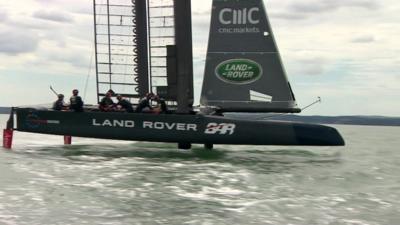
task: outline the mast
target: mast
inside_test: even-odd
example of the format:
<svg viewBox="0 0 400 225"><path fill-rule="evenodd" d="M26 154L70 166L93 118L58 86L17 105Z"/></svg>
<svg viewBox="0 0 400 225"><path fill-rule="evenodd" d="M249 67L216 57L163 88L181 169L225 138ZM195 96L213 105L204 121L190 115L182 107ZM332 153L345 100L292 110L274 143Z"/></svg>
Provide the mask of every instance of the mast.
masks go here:
<svg viewBox="0 0 400 225"><path fill-rule="evenodd" d="M149 34L148 23L148 13L149 15L148 6L148 0L135 0L136 11L135 15L136 23L136 32L137 56L138 81L137 79L138 85L138 92L140 97L144 97L148 93L150 92L149 87L149 53L148 55L149 49L149 43L148 38Z"/></svg>
<svg viewBox="0 0 400 225"><path fill-rule="evenodd" d="M99 95L98 97L99 89L99 78L98 74L99 68L97 61L98 63L98 48L97 41L98 43L97 36L97 13L96 0L93 0L93 13L94 19L93 17L94 27L94 37L95 45L94 43L95 51L95 63L96 81L96 85L97 101L99 101Z"/></svg>
<svg viewBox="0 0 400 225"><path fill-rule="evenodd" d="M174 0L175 22L176 49L177 71L177 83L178 91L177 98L178 106L177 113L182 114L187 114L192 111L193 101L193 61L192 38L192 29L191 6L191 0Z"/></svg>

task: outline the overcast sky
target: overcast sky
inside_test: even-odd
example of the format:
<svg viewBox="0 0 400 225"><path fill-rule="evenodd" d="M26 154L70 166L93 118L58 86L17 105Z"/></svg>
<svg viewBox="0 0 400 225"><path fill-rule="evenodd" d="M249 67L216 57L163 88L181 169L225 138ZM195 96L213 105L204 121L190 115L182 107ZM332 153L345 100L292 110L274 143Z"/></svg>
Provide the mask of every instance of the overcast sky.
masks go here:
<svg viewBox="0 0 400 225"><path fill-rule="evenodd" d="M377 115L400 116L400 42L400 2L396 0L270 0L265 2L287 72L300 106L305 106L321 96L324 102L308 110L303 114L316 115ZM79 88L88 103L95 103L95 82L94 71L90 71L93 53L93 21L91 0L18 0L8 1L2 0L0 5L0 80L2 91L0 98L0 106L25 105L52 102L55 98L49 90L49 85L53 85L58 91L69 95L72 88ZM200 91L207 45L210 16L211 0L193 0L194 58L196 99ZM83 90L89 73L91 74L86 95Z"/></svg>

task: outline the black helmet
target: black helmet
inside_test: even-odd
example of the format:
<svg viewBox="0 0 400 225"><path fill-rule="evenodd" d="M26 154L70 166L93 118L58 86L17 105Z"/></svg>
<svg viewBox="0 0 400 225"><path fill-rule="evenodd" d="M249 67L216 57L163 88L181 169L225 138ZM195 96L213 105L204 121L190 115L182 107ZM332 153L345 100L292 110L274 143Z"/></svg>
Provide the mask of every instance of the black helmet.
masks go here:
<svg viewBox="0 0 400 225"><path fill-rule="evenodd" d="M147 99L151 99L154 95L154 94L150 92L151 93L147 93L146 96Z"/></svg>

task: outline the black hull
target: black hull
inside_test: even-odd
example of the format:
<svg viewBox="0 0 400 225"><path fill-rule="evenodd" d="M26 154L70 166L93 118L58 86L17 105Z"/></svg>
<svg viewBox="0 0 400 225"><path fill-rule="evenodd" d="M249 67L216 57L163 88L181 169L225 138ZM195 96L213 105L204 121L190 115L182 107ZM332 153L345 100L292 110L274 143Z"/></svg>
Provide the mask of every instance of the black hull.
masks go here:
<svg viewBox="0 0 400 225"><path fill-rule="evenodd" d="M40 110L25 108L20 108L15 110L17 118L16 131L47 134L106 139L158 142L186 143L207 144L252 145L270 145L337 146L344 146L344 140L336 129L327 126L275 121L251 121L212 116L196 115L165 115L143 114L88 112L81 113Z"/></svg>

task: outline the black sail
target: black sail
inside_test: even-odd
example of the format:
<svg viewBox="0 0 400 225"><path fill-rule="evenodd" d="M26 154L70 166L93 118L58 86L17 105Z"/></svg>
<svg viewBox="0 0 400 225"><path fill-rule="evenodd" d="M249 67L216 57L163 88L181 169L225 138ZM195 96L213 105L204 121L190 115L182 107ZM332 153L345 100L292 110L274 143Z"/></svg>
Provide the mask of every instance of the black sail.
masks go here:
<svg viewBox="0 0 400 225"><path fill-rule="evenodd" d="M202 106L217 107L220 111L231 112L298 112L296 101L287 78L264 5L263 0L213 0L211 27L201 101Z"/></svg>

